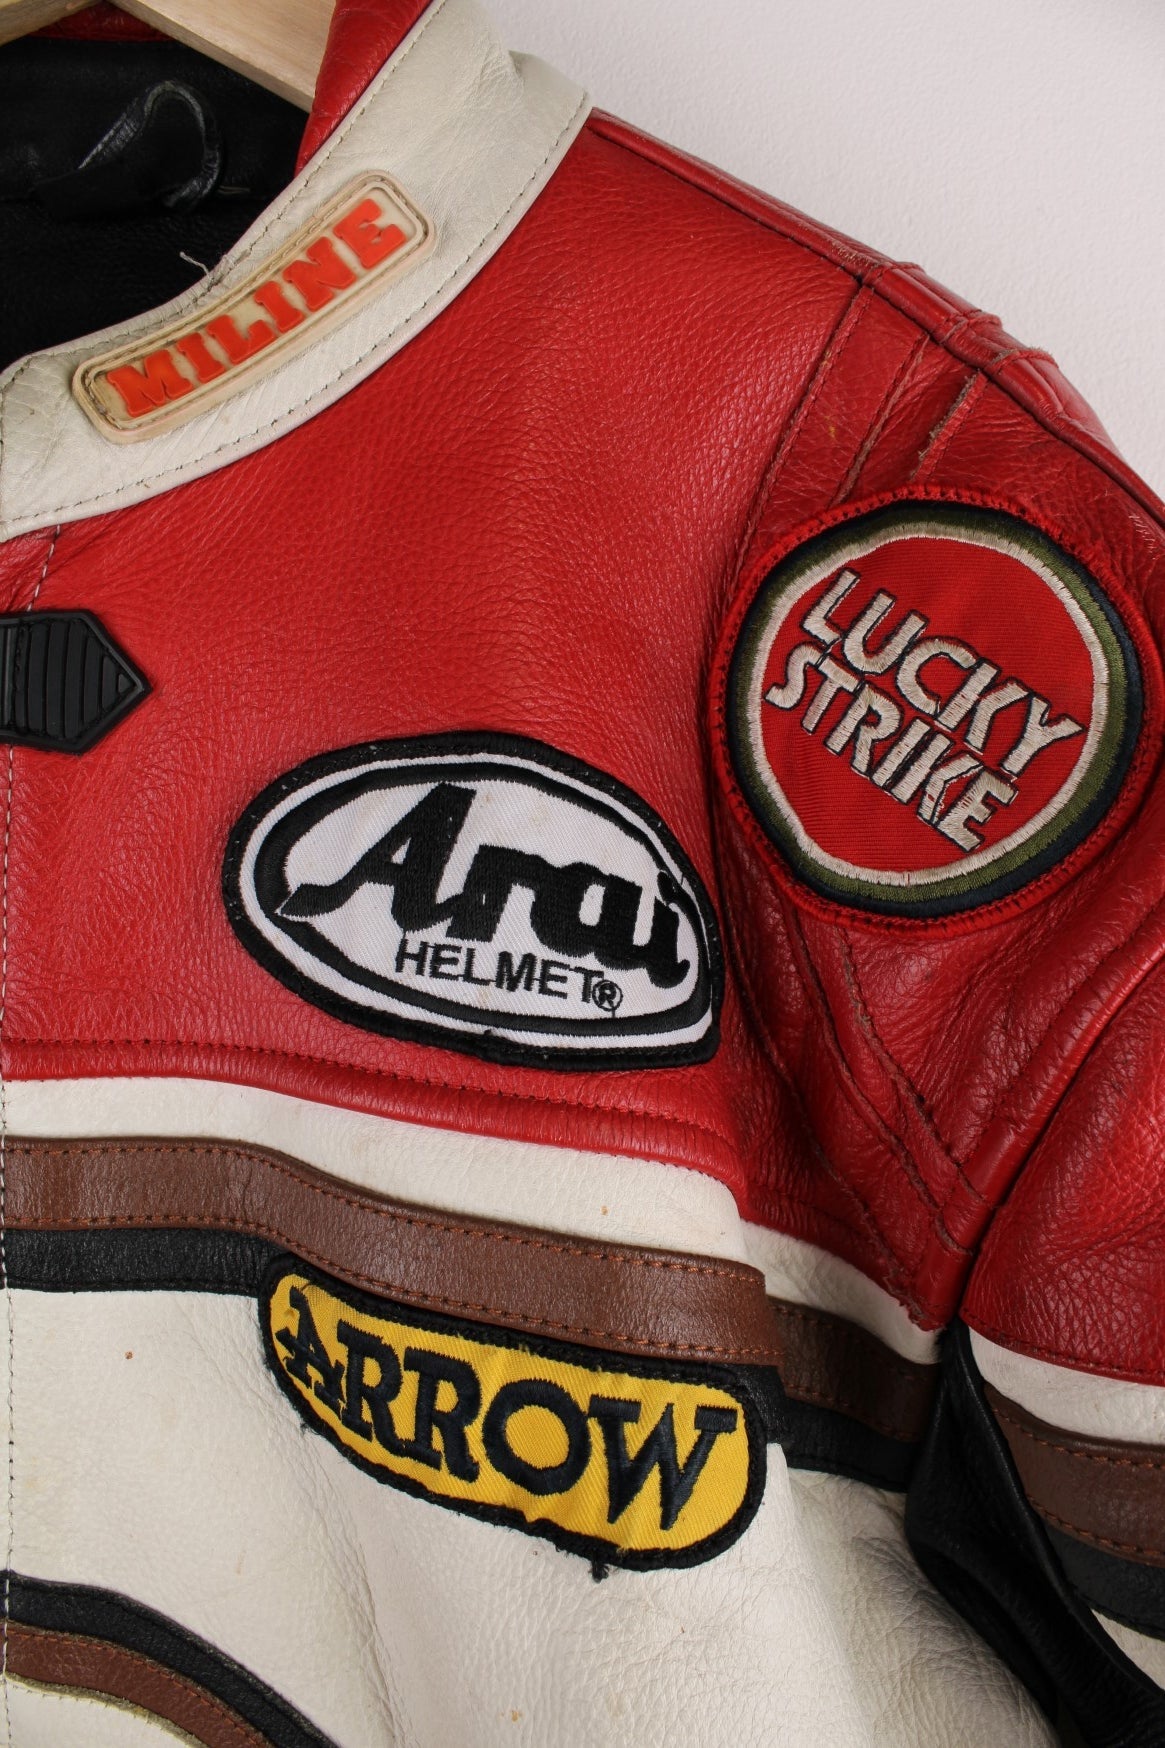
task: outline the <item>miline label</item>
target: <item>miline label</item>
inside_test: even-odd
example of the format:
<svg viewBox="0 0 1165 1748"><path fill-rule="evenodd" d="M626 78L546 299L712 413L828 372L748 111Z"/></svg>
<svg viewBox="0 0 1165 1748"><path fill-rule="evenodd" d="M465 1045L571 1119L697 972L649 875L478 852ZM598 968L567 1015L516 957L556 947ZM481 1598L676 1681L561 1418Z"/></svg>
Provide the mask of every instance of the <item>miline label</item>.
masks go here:
<svg viewBox="0 0 1165 1748"><path fill-rule="evenodd" d="M565 1068L612 1068L702 1060L715 1051L723 975L715 923L702 882L664 824L638 796L610 777L540 743L499 735L449 735L360 746L314 760L273 784L250 808L232 835L223 876L227 911L242 942L274 976L312 1003L363 1028L501 1060Z"/></svg>
<svg viewBox="0 0 1165 1748"><path fill-rule="evenodd" d="M129 343L86 359L74 373L72 392L102 434L114 441L132 441L172 428L217 403L315 341L319 334L392 278L419 262L434 244L434 227L390 179L376 174L351 183L244 280L200 300L185 318L145 332Z"/></svg>
<svg viewBox="0 0 1165 1748"><path fill-rule="evenodd" d="M824 895L889 914L932 916L978 906L1008 894L1067 856L1109 808L1128 766L1139 726L1141 686L1134 651L1114 608L1088 574L1035 528L999 512L942 503L901 503L827 531L791 552L764 581L744 623L729 675L727 714L734 771L754 812L800 876Z"/></svg>

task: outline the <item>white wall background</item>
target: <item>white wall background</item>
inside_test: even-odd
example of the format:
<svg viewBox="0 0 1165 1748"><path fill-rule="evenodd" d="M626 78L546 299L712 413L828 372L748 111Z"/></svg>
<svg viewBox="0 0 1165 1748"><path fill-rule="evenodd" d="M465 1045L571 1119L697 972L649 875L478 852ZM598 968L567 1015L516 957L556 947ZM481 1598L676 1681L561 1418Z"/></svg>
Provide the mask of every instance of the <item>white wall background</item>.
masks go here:
<svg viewBox="0 0 1165 1748"><path fill-rule="evenodd" d="M1121 451L1160 493L1165 493L1165 0L486 0L512 46L537 52L586 84L597 103L890 254L920 262L937 278L1001 317L1012 334L1049 350L1099 413Z"/></svg>

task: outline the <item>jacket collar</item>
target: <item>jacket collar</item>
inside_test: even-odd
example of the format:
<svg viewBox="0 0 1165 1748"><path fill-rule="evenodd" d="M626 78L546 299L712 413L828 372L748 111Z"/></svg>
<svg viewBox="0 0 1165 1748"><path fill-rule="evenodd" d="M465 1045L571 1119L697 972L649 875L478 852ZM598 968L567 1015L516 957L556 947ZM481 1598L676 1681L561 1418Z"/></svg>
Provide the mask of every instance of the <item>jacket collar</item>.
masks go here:
<svg viewBox="0 0 1165 1748"><path fill-rule="evenodd" d="M536 59L508 54L476 0L340 0L306 140L308 155L295 179L211 273L171 303L102 333L21 359L0 377L0 538L132 505L253 453L334 403L409 343L455 299L511 235L556 170L587 118L586 94ZM239 336L276 324L267 303L257 307L250 293L271 284L283 295L287 262L302 257L354 195L370 183L397 189L428 234L342 297L330 298L322 320L293 293L287 332L243 368L224 356L213 325L226 316ZM103 360L136 368L165 351L169 369L191 377L193 350L176 345L185 336L205 339L210 323L213 393L194 383L160 422L150 414L137 430L116 430L96 414L81 385L100 383ZM343 257L361 278L361 263L341 244Z"/></svg>
<svg viewBox="0 0 1165 1748"><path fill-rule="evenodd" d="M379 71L432 6L436 0L337 0L310 114L300 150L298 166L301 170L345 117Z"/></svg>

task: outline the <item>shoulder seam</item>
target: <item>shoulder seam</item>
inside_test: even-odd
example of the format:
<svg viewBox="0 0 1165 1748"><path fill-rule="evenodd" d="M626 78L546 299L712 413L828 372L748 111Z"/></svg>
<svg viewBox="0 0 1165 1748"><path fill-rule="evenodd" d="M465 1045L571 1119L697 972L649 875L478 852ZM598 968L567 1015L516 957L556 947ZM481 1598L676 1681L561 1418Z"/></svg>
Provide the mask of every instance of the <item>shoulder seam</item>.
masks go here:
<svg viewBox="0 0 1165 1748"><path fill-rule="evenodd" d="M587 128L725 208L849 276L905 316L954 359L985 376L1022 411L1056 439L1067 444L1134 500L1165 533L1165 504L1112 448L1062 409L1043 406L1014 379L1012 367L1029 361L1055 363L1048 351L1015 343L992 349L976 327L981 320L996 320L982 310L947 304L948 322L928 322L907 294L910 287L938 303L944 290L934 282L916 277L908 264L898 263L782 205L775 199L597 109L588 117ZM804 226L808 234L800 234L792 221ZM1055 394L1054 384L1045 384L1045 392ZM766 210L756 210L745 201L755 202Z"/></svg>

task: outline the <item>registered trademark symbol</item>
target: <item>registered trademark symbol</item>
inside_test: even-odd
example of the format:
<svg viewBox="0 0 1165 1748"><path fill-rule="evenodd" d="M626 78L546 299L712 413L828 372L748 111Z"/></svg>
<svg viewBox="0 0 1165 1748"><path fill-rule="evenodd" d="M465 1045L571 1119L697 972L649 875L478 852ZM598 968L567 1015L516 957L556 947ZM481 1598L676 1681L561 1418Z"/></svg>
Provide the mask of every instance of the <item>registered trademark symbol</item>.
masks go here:
<svg viewBox="0 0 1165 1748"><path fill-rule="evenodd" d="M615 1013L621 1005L624 998L622 988L613 980L602 980L593 985L592 998L596 1005L610 1013Z"/></svg>

